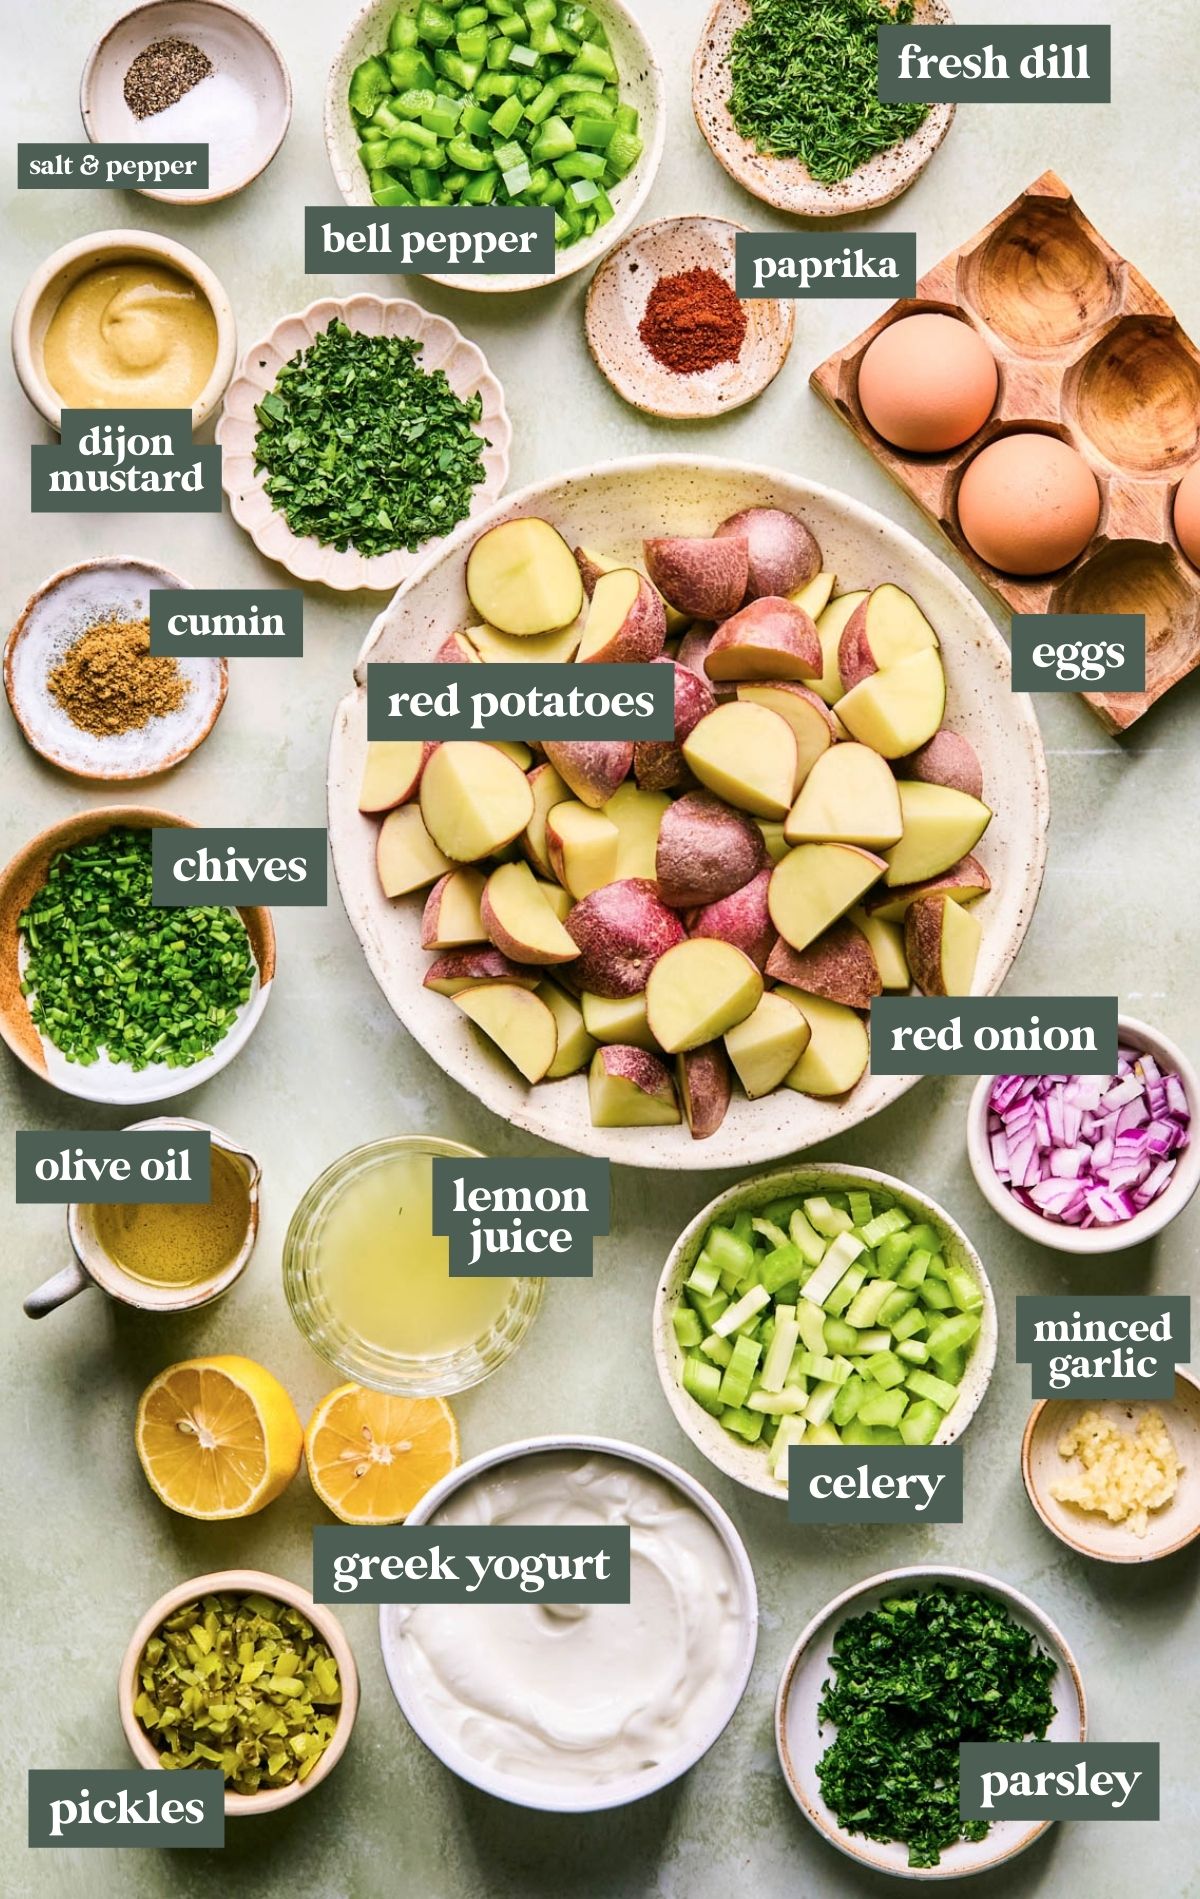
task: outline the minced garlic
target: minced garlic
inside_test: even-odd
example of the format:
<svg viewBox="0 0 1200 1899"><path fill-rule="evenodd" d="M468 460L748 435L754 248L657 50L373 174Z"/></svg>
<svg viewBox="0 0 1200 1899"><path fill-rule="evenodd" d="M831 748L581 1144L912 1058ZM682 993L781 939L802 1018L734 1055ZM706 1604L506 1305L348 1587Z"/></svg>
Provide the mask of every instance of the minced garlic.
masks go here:
<svg viewBox="0 0 1200 1899"><path fill-rule="evenodd" d="M1141 1414L1135 1431L1128 1434L1093 1410L1084 1411L1058 1440L1058 1452L1065 1459L1077 1456L1083 1471L1050 1484L1051 1494L1058 1500L1075 1504L1086 1511L1104 1514L1113 1523L1125 1522L1138 1538L1146 1534L1149 1512L1163 1507L1174 1498L1182 1466L1160 1411L1152 1407Z"/></svg>

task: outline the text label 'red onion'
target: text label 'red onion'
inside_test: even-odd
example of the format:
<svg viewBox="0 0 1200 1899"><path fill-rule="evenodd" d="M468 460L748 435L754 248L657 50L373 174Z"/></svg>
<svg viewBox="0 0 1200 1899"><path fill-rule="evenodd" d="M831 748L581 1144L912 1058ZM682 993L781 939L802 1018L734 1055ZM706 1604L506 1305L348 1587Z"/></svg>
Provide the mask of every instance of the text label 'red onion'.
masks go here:
<svg viewBox="0 0 1200 1899"><path fill-rule="evenodd" d="M870 1014L870 1072L875 1075L986 1074L1115 1073L1117 1063L1117 997L1007 997L955 998L905 996L874 999Z"/></svg>

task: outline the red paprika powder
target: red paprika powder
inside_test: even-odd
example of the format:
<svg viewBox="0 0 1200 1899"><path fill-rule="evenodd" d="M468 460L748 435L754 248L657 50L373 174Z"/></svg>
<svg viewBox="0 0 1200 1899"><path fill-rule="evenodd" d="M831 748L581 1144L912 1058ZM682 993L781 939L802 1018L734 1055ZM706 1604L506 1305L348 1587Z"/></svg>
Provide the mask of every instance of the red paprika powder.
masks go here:
<svg viewBox="0 0 1200 1899"><path fill-rule="evenodd" d="M736 360L744 340L747 324L746 313L729 283L716 272L704 267L660 278L651 290L638 332L647 349L663 367L678 375L698 374L724 362Z"/></svg>

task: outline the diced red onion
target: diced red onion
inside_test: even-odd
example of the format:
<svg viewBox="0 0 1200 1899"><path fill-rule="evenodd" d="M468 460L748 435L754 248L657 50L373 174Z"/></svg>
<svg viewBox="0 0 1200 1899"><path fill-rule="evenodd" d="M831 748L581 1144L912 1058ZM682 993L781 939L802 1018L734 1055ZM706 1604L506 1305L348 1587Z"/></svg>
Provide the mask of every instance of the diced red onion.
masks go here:
<svg viewBox="0 0 1200 1899"><path fill-rule="evenodd" d="M1162 1071L1152 1057L1132 1048L1121 1048L1117 1076L996 1076L990 1092L987 1126L992 1163L998 1176L1023 1205L1049 1219L1084 1228L1122 1223L1151 1204L1165 1189L1190 1138L1191 1105L1179 1075Z"/></svg>

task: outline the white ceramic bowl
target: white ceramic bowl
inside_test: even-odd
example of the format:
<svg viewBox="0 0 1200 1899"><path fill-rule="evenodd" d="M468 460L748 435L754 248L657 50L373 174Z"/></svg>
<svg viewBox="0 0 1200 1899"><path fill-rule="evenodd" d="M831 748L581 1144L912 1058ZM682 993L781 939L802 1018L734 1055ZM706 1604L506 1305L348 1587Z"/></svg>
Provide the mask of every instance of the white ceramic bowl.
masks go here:
<svg viewBox="0 0 1200 1899"><path fill-rule="evenodd" d="M407 300L358 294L343 300L321 299L297 314L281 319L264 339L246 352L239 374L230 386L215 437L223 451L222 478L233 516L265 557L278 562L301 581L318 583L340 591L394 589L443 545L445 537L435 538L412 552L401 549L371 557L293 534L283 513L274 507L266 491L264 473L255 469L256 406L273 387L280 369L338 318L357 334L415 337L423 344L417 364L428 372L441 368L455 394L464 400L478 392L483 402L479 430L490 444L482 456L485 478L473 491L470 511L463 524L472 534L507 482L511 428L501 387L481 350L448 321Z"/></svg>
<svg viewBox="0 0 1200 1899"><path fill-rule="evenodd" d="M229 671L225 658L181 657L174 662L189 688L177 710L130 731L99 735L79 729L49 691L48 677L86 628L105 618L148 619L150 590L182 590L187 584L170 570L132 556L112 556L81 562L52 575L28 600L4 647L4 683L13 715L29 746L62 771L96 782L134 781L166 772L190 755L211 732L225 702Z"/></svg>
<svg viewBox="0 0 1200 1899"><path fill-rule="evenodd" d="M663 78L648 39L632 13L618 0L592 0L592 9L606 31L619 70L621 95L637 109L644 149L634 169L610 193L616 215L592 235L557 253L554 272L511 275L425 273L431 280L459 290L492 293L527 291L547 286L597 262L633 223L648 194L662 158L666 120ZM347 30L332 64L326 92L324 122L326 148L338 189L345 203L370 208L373 202L366 172L358 155L359 137L346 101L351 74L363 59L382 50L399 0L369 0ZM415 11L417 0L401 0L405 10Z"/></svg>
<svg viewBox="0 0 1200 1899"><path fill-rule="evenodd" d="M27 397L56 431L61 430L62 400L45 373L44 342L52 319L66 292L90 270L102 264L146 258L195 282L212 309L217 327L217 350L212 372L192 407L192 427L196 429L212 414L232 375L236 352L236 333L232 305L220 281L198 255L170 238L136 229L117 229L90 233L61 247L42 263L27 283L14 312L11 336L15 369Z"/></svg>
<svg viewBox="0 0 1200 1899"><path fill-rule="evenodd" d="M163 1101L196 1088L228 1065L248 1042L265 1009L273 984L277 948L270 909L258 905L238 909L247 933L256 968L249 998L239 1009L232 1027L209 1055L189 1066L173 1067L155 1062L138 1071L128 1064L112 1062L104 1052L90 1066L70 1061L36 1028L19 984L26 957L17 919L46 880L50 864L60 852L120 825L187 827L192 821L142 804L94 807L50 826L31 839L0 873L0 1037L27 1069L67 1095L123 1107Z"/></svg>
<svg viewBox="0 0 1200 1899"><path fill-rule="evenodd" d="M346 1750L358 1711L359 1684L355 1658L338 1619L326 1605L315 1602L307 1590L281 1577L251 1569L229 1569L192 1578L173 1587L150 1606L133 1631L118 1676L118 1708L126 1739L141 1769L159 1770L161 1753L132 1710L138 1693L137 1668L146 1643L167 1617L192 1600L211 1593L260 1594L298 1609L328 1646L337 1662L343 1697L333 1738L306 1780L248 1795L226 1790L223 1804L228 1817L268 1813L297 1803L329 1776ZM180 1770L182 1787L187 1770Z"/></svg>
<svg viewBox="0 0 1200 1899"><path fill-rule="evenodd" d="M1098 1561L1117 1564L1143 1564L1170 1556L1200 1538L1200 1380L1183 1367L1175 1367L1173 1396L1166 1399L1117 1399L1053 1398L1036 1401L1026 1423L1021 1452L1022 1473L1029 1500L1046 1528L1067 1548ZM1151 1409L1159 1410L1181 1464L1176 1492L1169 1503L1149 1513L1145 1535L1137 1537L1126 1522L1113 1522L1100 1513L1086 1510L1053 1496L1052 1484L1080 1470L1077 1459L1064 1459L1057 1450L1061 1435L1086 1411L1095 1411L1124 1434L1134 1433L1142 1416Z"/></svg>
<svg viewBox="0 0 1200 1899"><path fill-rule="evenodd" d="M676 1339L671 1318L711 1223L724 1215L747 1207L756 1212L783 1196L849 1189L887 1192L920 1221L933 1225L943 1240L943 1254L970 1273L983 1291L982 1321L967 1364L958 1399L933 1441L940 1445L953 1443L963 1434L983 1399L993 1371L997 1346L997 1318L993 1293L981 1259L962 1230L938 1204L904 1182L876 1170L817 1161L744 1180L716 1197L693 1218L673 1247L658 1283L653 1316L653 1349L661 1386L678 1424L711 1464L747 1488L786 1501L788 1485L773 1478L765 1450L733 1436L682 1388L684 1354Z"/></svg>
<svg viewBox="0 0 1200 1899"><path fill-rule="evenodd" d="M142 188L141 196L182 205L212 203L232 196L264 171L278 151L288 128L292 107L292 84L280 50L260 22L222 0L152 0L120 16L92 47L81 78L80 109L85 129L92 142L140 143L209 142L209 185L204 191ZM208 55L214 71L169 112L138 119L126 103L123 90L125 74L132 60L156 39L182 37ZM234 117L232 130L224 112L210 121L212 136L206 141L198 113L213 82L228 88L235 83L250 107L244 119ZM179 127L180 114L186 117L188 132Z"/></svg>
<svg viewBox="0 0 1200 1899"><path fill-rule="evenodd" d="M806 519L843 588L893 581L914 594L943 636L943 655L949 683L948 721L972 742L997 809L979 851L993 882L977 911L984 930L975 986L981 995L996 992L1011 966L1032 915L1043 874L1049 817L1046 766L1040 735L1027 696L1012 693L1008 647L983 607L930 550L882 516L845 495L780 470L700 456L657 456L616 461L541 481L505 499L481 522L468 522L424 559L373 625L358 658L354 686L335 713L328 772L329 839L343 900L370 966L399 1019L445 1071L509 1123L562 1146L641 1168L702 1169L754 1165L836 1137L901 1097L919 1078L866 1076L843 1098L817 1099L782 1090L754 1102L737 1099L716 1135L693 1142L685 1126L601 1130L591 1126L585 1076L530 1088L448 999L421 988L420 929L424 892L394 903L382 895L375 858L378 823L356 809L366 747L366 662L430 660L447 635L474 622L464 583L466 554L482 526L542 514L575 543L640 563L643 535L661 533L707 535L726 515L755 504L794 509Z"/></svg>
<svg viewBox="0 0 1200 1899"><path fill-rule="evenodd" d="M391 1687L408 1722L428 1748L460 1778L498 1798L539 1811L586 1813L616 1808L656 1792L688 1771L715 1743L738 1707L749 1680L757 1643L757 1592L751 1563L737 1528L715 1499L689 1473L645 1447L593 1435L557 1434L527 1439L494 1448L462 1464L428 1492L405 1520L409 1527L430 1523L444 1504L476 1477L515 1460L565 1452L609 1457L642 1466L677 1489L705 1517L718 1536L734 1570L740 1590L738 1663L717 1716L690 1749L641 1772L588 1789L549 1786L493 1768L459 1746L429 1713L420 1688L405 1666L393 1622L393 1605L380 1607L380 1636L384 1662Z"/></svg>
<svg viewBox="0 0 1200 1899"><path fill-rule="evenodd" d="M995 1212L1023 1236L1051 1249L1080 1256L1097 1256L1125 1250L1145 1242L1169 1225L1192 1199L1200 1182L1200 1134L1193 1125L1192 1137L1164 1191L1146 1208L1121 1224L1083 1229L1045 1218L1024 1206L997 1175L992 1162L987 1128L988 1104L995 1076L981 1076L972 1094L968 1110L967 1143L969 1162L979 1189ZM1180 1047L1156 1029L1132 1016L1118 1015L1118 1043L1147 1051L1164 1070L1173 1070L1181 1077L1194 1118L1200 1114L1200 1077Z"/></svg>
<svg viewBox="0 0 1200 1899"><path fill-rule="evenodd" d="M1047 1820L1003 1820L994 1822L982 1842L960 1841L944 1852L937 1867L911 1869L903 1843L877 1841L841 1828L824 1798L815 1768L836 1730L818 1728L817 1711L829 1670L833 1636L844 1621L874 1608L886 1598L917 1586L945 1585L979 1590L999 1599L1017 1622L1026 1627L1059 1665L1051 1687L1056 1713L1044 1739L1059 1742L1080 1742L1086 1737L1086 1705L1082 1681L1073 1654L1059 1629L1027 1596L995 1578L960 1567L914 1567L891 1569L855 1585L826 1605L805 1628L783 1668L775 1709L776 1746L788 1788L801 1811L821 1835L846 1856L875 1871L918 1881L946 1880L989 1871L1026 1849L1053 1823Z"/></svg>

